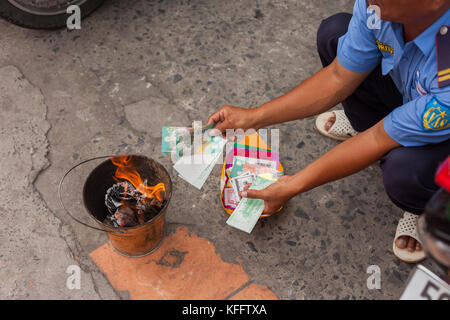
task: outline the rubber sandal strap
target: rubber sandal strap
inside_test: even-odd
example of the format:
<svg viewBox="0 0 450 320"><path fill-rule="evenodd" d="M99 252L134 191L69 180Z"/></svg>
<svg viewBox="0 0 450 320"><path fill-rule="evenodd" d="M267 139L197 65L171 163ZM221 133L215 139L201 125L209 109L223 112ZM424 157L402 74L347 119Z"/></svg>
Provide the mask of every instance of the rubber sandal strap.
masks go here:
<svg viewBox="0 0 450 320"><path fill-rule="evenodd" d="M345 114L344 110L335 110L337 111L333 111L335 115L336 119L334 123L328 131L329 134L332 135L340 137L352 137L358 134L358 132L354 130Z"/></svg>
<svg viewBox="0 0 450 320"><path fill-rule="evenodd" d="M405 212L403 218L399 220L399 222L396 231L395 238L394 242L396 240L401 236L408 236L413 238L420 243L419 237L417 231L417 223L418 215L415 215L408 212Z"/></svg>

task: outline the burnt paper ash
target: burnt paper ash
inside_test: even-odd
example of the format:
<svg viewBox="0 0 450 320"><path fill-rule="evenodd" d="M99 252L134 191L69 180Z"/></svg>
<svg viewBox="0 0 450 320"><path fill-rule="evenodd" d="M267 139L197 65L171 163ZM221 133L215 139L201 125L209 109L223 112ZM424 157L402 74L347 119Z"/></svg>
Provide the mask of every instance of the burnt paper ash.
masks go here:
<svg viewBox="0 0 450 320"><path fill-rule="evenodd" d="M148 198L134 187L131 183L124 181L115 184L107 190L105 197L105 204L108 210L108 214L103 222L108 225L114 227L133 227L145 223L157 215L164 204L164 199L162 203L155 198Z"/></svg>

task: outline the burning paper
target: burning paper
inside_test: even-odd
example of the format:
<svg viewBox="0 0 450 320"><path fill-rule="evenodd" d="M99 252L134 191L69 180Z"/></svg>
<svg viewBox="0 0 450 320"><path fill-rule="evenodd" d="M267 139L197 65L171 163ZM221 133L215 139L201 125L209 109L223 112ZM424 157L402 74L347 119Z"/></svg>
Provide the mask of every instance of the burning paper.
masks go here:
<svg viewBox="0 0 450 320"><path fill-rule="evenodd" d="M164 203L164 197L165 187L163 183L159 183L154 186L148 186L134 167L131 156L123 156L111 158L112 163L116 165L117 169L113 178L118 182L107 190L105 197L105 204L109 213L104 222L114 227L130 227L145 223L158 214Z"/></svg>

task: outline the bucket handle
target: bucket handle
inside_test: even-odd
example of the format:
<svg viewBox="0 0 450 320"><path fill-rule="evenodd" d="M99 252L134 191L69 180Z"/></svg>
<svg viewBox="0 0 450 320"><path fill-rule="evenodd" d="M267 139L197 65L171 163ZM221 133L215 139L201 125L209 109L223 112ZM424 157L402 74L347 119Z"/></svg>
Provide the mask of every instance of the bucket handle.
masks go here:
<svg viewBox="0 0 450 320"><path fill-rule="evenodd" d="M88 162L101 159L115 157L113 156L110 155L106 156L99 156L84 160L70 168L62 177L58 186L58 192L59 200L60 204L63 209L72 219L81 224L92 229L108 233L112 233L113 231L109 231L92 226L86 223L81 221L73 216L64 204L62 197L62 193L61 192L63 183L68 174L78 167ZM125 233L120 229L122 228L116 228L118 229L113 232L116 233Z"/></svg>

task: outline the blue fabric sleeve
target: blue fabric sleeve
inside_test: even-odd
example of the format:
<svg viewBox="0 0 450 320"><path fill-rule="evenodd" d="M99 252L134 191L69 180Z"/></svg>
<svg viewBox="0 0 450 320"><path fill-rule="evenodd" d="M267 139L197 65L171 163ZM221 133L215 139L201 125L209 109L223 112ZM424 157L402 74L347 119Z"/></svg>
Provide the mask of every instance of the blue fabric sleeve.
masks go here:
<svg viewBox="0 0 450 320"><path fill-rule="evenodd" d="M407 147L411 147L442 142L450 138L450 86L445 91L443 90L438 94L430 94L419 97L393 110L384 120L384 129L389 136L403 146Z"/></svg>
<svg viewBox="0 0 450 320"><path fill-rule="evenodd" d="M340 64L350 71L361 73L368 72L372 70L380 63L382 55L381 54L372 31L368 28L367 23L368 18L366 2L365 0L356 0L353 11L353 15L346 34L339 38L337 53L337 58Z"/></svg>

